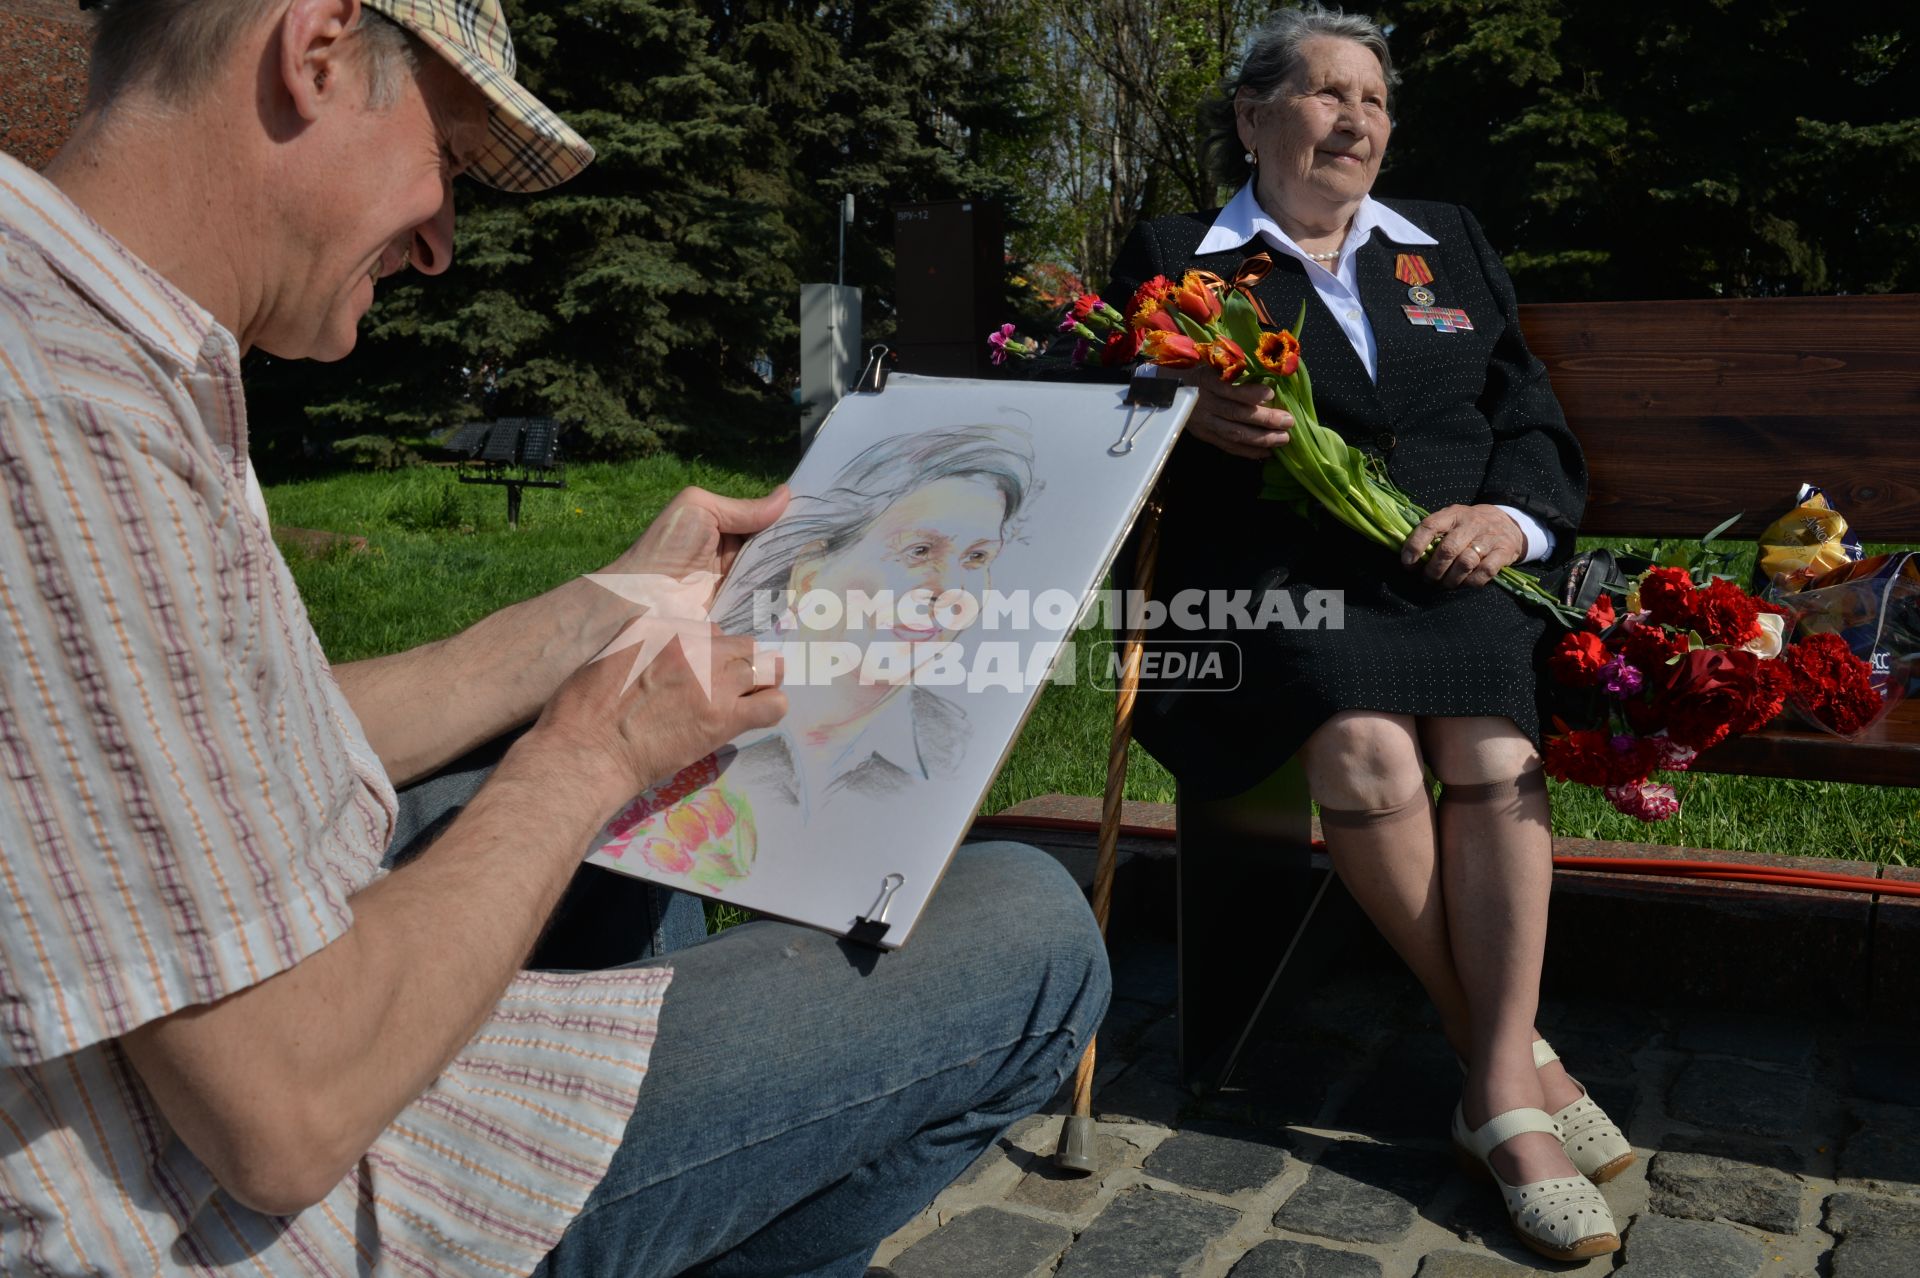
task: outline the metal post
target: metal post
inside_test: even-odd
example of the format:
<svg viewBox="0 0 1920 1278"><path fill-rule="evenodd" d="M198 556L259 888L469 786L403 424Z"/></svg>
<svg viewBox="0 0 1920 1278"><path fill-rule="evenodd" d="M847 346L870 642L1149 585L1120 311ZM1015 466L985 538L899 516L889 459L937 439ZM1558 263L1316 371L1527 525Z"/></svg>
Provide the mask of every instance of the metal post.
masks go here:
<svg viewBox="0 0 1920 1278"><path fill-rule="evenodd" d="M850 192L844 196L841 212L839 232L839 256L837 284L844 287L845 244L847 227L852 222L854 215L854 197Z"/></svg>

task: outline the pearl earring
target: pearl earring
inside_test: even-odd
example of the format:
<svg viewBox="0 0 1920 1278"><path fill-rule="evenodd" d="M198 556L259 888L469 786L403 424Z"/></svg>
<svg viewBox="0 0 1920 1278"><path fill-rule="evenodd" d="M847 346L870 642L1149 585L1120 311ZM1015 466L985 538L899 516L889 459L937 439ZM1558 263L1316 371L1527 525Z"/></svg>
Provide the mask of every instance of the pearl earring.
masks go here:
<svg viewBox="0 0 1920 1278"><path fill-rule="evenodd" d="M1249 150L1244 153L1244 159L1246 163L1257 167L1258 161L1257 155Z"/></svg>

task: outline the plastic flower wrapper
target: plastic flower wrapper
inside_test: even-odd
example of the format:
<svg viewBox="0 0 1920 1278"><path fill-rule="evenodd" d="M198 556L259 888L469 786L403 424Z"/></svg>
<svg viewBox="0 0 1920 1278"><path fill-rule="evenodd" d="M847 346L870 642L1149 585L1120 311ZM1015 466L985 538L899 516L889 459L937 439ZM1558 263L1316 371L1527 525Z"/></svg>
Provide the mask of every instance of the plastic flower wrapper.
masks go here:
<svg viewBox="0 0 1920 1278"><path fill-rule="evenodd" d="M1847 738L1862 734L1907 696L1920 695L1920 552L1901 551L1844 564L1812 580L1802 591L1778 594L1779 603L1792 614L1792 648L1807 648L1799 663L1807 677L1792 699L1796 711L1814 726ZM1843 651L1865 666L1864 675L1856 665L1840 660Z"/></svg>

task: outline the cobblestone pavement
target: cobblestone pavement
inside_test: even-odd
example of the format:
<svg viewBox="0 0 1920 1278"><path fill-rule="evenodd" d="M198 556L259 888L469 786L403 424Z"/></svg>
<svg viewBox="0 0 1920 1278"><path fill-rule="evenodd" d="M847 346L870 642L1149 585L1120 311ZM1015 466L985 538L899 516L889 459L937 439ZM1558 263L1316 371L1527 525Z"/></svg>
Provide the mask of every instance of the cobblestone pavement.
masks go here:
<svg viewBox="0 0 1920 1278"><path fill-rule="evenodd" d="M1199 1099L1178 1083L1172 946L1139 944L1115 951L1115 1000L1102 1034L1096 1097L1100 1172L1084 1178L1057 1173L1049 1162L1067 1101L1016 1126L932 1205L879 1249L870 1278L905 1278L1492 1278L1529 1272L1618 1273L1624 1278L1901 1278L1920 1275L1920 1041L1911 1032L1622 1005L1544 1005L1540 1024L1575 1074L1629 1134L1641 1159L1603 1190L1623 1233L1623 1250L1579 1265L1539 1260L1511 1237L1496 1193L1455 1169L1445 1135L1460 1076L1411 980L1396 972L1352 973L1319 985L1311 1000L1280 1017L1285 1032L1259 1044L1228 1090Z"/></svg>

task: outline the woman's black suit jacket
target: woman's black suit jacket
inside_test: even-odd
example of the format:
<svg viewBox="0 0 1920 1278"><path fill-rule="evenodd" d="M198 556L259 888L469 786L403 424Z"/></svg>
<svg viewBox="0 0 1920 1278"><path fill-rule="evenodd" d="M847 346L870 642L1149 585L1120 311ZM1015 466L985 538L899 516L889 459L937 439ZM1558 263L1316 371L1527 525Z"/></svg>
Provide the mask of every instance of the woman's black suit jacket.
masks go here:
<svg viewBox="0 0 1920 1278"><path fill-rule="evenodd" d="M1238 682L1180 676L1145 680L1134 727L1139 740L1198 798L1238 793L1277 769L1333 712L1357 708L1424 716L1506 716L1537 742L1541 734L1535 675L1538 650L1561 631L1557 623L1494 586L1445 590L1401 567L1395 555L1317 513L1305 521L1281 503L1260 500L1262 462L1233 457L1192 436L1179 442L1162 485L1165 502L1153 596L1168 601L1181 591L1249 592L1249 614L1268 590L1285 590L1304 619L1312 590L1340 592L1344 628L1246 628L1228 611L1199 631L1164 625L1149 638L1161 653L1198 641L1238 645ZM1524 345L1511 281L1472 215L1457 205L1393 200L1387 204L1439 241L1436 246L1396 245L1379 227L1355 257L1362 302L1376 338L1377 385L1306 278L1304 263L1282 253L1256 291L1276 326L1290 325L1305 300L1301 341L1322 423L1384 461L1394 482L1430 511L1453 503L1500 503L1530 512L1557 536L1550 567L1570 557L1587 490L1584 460L1539 362ZM1204 268L1229 278L1262 244L1194 257L1216 214L1193 212L1137 225L1115 263L1105 296L1120 308L1148 278ZM1465 309L1474 328L1448 333L1409 322L1407 285L1394 275L1397 253L1419 253L1432 271L1437 306ZM1133 560L1130 543L1116 572L1124 585Z"/></svg>

